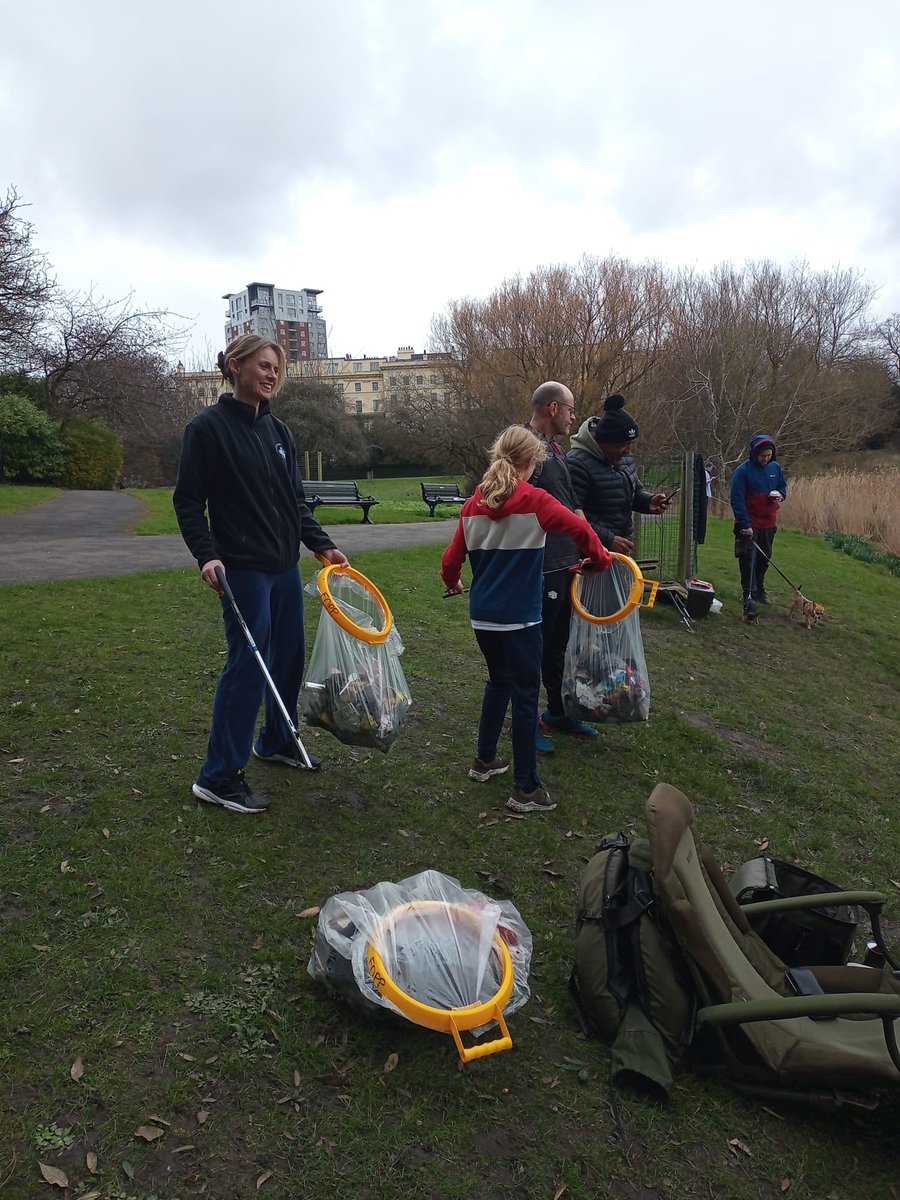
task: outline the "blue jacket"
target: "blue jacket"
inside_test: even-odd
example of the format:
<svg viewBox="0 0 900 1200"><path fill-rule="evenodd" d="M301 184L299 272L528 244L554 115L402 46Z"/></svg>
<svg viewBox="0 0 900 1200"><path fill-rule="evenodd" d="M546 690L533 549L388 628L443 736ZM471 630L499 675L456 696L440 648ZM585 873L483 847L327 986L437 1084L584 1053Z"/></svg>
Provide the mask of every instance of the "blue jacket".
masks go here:
<svg viewBox="0 0 900 1200"><path fill-rule="evenodd" d="M736 524L742 528L775 528L777 524L778 506L769 495L776 490L784 501L787 494L787 485L783 471L777 460L777 452L774 440L768 434L755 434L750 440L747 459L734 470L731 482L731 504ZM765 467L759 465L756 455L763 447L771 447L774 456Z"/></svg>

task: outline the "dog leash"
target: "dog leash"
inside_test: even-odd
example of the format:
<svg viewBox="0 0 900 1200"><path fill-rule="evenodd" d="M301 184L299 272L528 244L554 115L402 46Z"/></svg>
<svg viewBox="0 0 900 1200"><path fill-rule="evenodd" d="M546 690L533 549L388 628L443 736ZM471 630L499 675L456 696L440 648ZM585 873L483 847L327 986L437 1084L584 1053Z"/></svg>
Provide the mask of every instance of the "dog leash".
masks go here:
<svg viewBox="0 0 900 1200"><path fill-rule="evenodd" d="M788 584L795 592L802 595L802 589L798 587L793 583L788 578L777 566L770 557L759 545L755 539L751 539L752 544L755 548L766 560L769 564Z"/></svg>

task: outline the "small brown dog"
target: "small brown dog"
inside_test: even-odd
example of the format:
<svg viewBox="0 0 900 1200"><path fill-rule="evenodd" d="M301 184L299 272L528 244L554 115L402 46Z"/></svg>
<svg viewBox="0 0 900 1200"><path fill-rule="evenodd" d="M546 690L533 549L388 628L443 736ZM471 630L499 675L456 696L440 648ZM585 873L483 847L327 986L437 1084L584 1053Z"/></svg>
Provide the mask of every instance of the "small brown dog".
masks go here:
<svg viewBox="0 0 900 1200"><path fill-rule="evenodd" d="M818 624L824 615L826 610L824 605L814 602L806 597L797 590L789 610L789 619L792 619L795 612L800 612L804 628L811 630L814 624Z"/></svg>

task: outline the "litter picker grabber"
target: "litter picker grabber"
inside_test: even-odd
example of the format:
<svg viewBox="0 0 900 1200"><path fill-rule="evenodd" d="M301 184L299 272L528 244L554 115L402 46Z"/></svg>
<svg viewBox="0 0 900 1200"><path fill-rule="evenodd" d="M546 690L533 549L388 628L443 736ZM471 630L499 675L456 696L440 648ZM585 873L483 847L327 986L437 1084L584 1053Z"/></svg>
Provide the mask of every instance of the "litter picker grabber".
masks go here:
<svg viewBox="0 0 900 1200"><path fill-rule="evenodd" d="M802 594L802 589L798 587L793 583L787 577L777 566L770 557L759 545L753 538L752 543L757 552L761 554L766 559L769 564L785 581L792 589L795 593Z"/></svg>
<svg viewBox="0 0 900 1200"><path fill-rule="evenodd" d="M220 590L227 600L242 630L249 647L252 652L293 739L307 770L313 771L319 769L318 764L314 765L299 735L298 730L287 709L278 691L250 630L242 616L224 571L218 566L214 571Z"/></svg>

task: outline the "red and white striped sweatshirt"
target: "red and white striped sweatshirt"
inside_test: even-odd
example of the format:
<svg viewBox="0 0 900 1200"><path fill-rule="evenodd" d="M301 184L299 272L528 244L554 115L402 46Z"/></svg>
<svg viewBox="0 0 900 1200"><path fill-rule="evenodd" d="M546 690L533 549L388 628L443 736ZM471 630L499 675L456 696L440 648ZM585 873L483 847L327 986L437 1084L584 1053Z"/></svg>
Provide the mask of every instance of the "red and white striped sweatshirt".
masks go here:
<svg viewBox="0 0 900 1200"><path fill-rule="evenodd" d="M565 533L573 539L596 568L606 571L612 558L586 521L569 510L547 492L520 480L513 494L497 508L489 508L481 502L480 489L462 507L456 532L442 559L441 576L447 587L454 587L459 581L463 562L468 554L473 577L470 593L470 618L473 626L497 629L513 629L537 623L541 620L544 545L547 532Z"/></svg>

